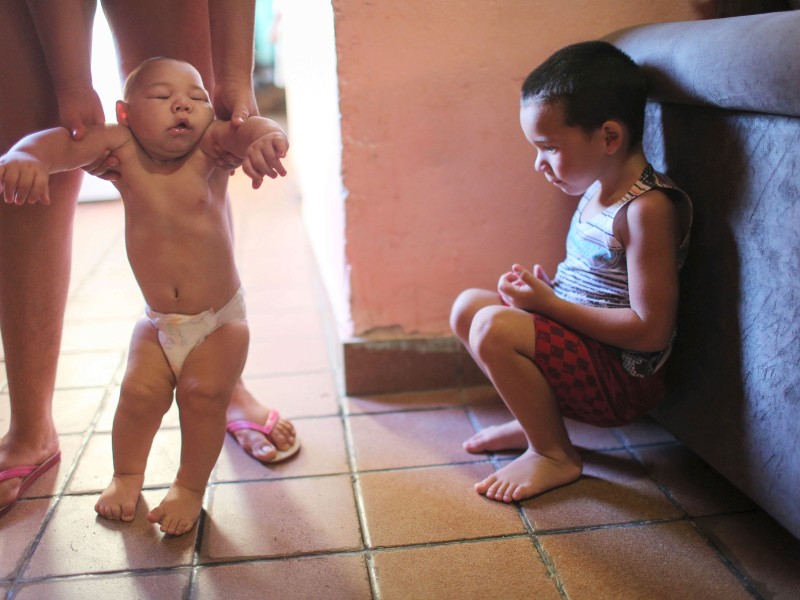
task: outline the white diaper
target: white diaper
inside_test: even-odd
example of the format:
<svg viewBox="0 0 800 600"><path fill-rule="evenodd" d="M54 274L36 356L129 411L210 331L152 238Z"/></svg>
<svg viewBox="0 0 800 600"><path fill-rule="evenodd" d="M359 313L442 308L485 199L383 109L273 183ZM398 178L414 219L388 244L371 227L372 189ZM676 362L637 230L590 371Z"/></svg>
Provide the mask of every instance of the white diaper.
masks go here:
<svg viewBox="0 0 800 600"><path fill-rule="evenodd" d="M148 320L158 329L158 339L175 377L178 378L185 360L194 348L204 341L206 337L223 325L235 321L246 321L246 312L244 300L244 291L241 287L227 304L218 311L210 310L194 315L157 313L146 306L146 313Z"/></svg>

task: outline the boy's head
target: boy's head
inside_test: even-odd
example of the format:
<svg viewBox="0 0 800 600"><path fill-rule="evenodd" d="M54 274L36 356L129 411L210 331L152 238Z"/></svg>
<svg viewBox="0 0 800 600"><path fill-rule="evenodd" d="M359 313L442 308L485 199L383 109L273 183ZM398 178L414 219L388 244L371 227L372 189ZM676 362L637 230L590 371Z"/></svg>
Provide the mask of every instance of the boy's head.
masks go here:
<svg viewBox="0 0 800 600"><path fill-rule="evenodd" d="M133 135L148 155L159 161L175 160L189 153L197 144L214 118L213 109L199 73L192 65L183 61L162 57L147 59L129 74L123 92L123 100L117 102L117 121L130 129Z"/></svg>
<svg viewBox="0 0 800 600"><path fill-rule="evenodd" d="M556 52L529 74L522 85L521 102L523 106L533 102L551 105L556 103L562 107L566 126L577 126L588 132L593 132L607 121L617 121L627 129L628 147L641 142L644 119L644 112L648 88L646 77L639 67L623 52L611 44L603 41L590 41L570 45Z"/></svg>

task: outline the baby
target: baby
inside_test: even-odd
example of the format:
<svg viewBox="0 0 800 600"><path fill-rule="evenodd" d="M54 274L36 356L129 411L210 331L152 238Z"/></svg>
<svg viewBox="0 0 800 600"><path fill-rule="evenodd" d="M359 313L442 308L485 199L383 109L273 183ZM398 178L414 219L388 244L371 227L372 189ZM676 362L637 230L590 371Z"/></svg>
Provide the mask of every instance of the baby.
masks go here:
<svg viewBox="0 0 800 600"><path fill-rule="evenodd" d="M161 503L146 516L167 534L180 535L191 530L199 518L205 487L221 449L226 431L226 406L245 363L249 339L243 293L234 259L229 207L226 197L228 171L214 163L221 150L243 158L242 168L257 189L264 178L287 174L281 162L288 149L287 136L274 121L254 116L236 128L230 122L216 120L199 72L189 63L161 57L145 61L130 74L116 109L118 124L90 128L80 141L73 140L66 129L49 129L25 137L0 158L0 185L6 203L49 203L48 175L93 164L110 154L119 160L115 182L124 202L126 245L130 264L147 304L146 315L135 326L112 434L114 475L94 507L99 515L113 520L132 521L144 481L145 468L152 441L175 394L180 413L182 443L179 471Z"/></svg>

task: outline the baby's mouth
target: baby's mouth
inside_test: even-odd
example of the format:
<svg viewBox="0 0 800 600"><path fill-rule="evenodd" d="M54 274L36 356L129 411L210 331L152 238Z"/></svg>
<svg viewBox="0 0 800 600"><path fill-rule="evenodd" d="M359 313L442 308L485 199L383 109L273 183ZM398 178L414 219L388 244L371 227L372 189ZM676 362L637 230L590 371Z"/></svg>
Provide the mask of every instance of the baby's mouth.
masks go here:
<svg viewBox="0 0 800 600"><path fill-rule="evenodd" d="M176 133L181 133L189 131L191 128L188 123L189 122L183 121L179 121L173 125L169 130Z"/></svg>

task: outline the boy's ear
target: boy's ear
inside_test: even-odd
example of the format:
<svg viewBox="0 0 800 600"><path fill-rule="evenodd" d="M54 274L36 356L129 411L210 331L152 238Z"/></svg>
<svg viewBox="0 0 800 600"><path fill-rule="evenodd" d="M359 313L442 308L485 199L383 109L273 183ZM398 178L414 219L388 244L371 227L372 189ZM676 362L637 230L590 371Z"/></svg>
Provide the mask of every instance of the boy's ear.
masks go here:
<svg viewBox="0 0 800 600"><path fill-rule="evenodd" d="M127 103L119 99L116 103L116 115L118 123L127 126L128 124L128 107Z"/></svg>
<svg viewBox="0 0 800 600"><path fill-rule="evenodd" d="M602 128L604 143L608 154L615 154L623 144L626 131L624 127L619 121L610 120L603 123Z"/></svg>

